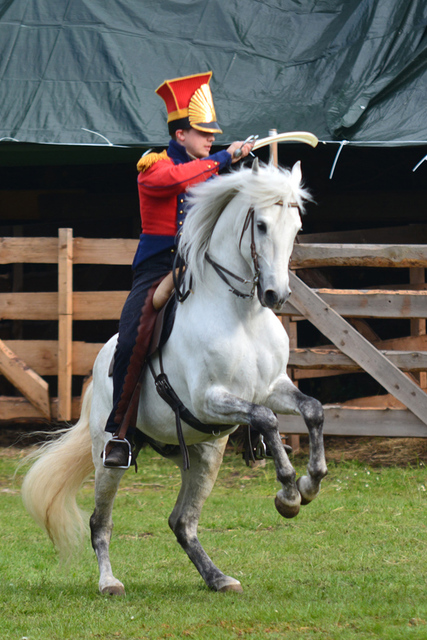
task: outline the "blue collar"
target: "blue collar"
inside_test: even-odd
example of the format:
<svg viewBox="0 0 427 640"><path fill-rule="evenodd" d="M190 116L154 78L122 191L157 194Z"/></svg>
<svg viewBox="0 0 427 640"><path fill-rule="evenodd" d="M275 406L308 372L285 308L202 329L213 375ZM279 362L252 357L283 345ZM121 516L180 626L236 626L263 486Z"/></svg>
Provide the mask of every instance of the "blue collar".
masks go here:
<svg viewBox="0 0 427 640"><path fill-rule="evenodd" d="M175 141L176 140L171 139L169 145L167 152L167 155L172 159L175 164L188 163L186 162L192 161L186 150L184 146Z"/></svg>

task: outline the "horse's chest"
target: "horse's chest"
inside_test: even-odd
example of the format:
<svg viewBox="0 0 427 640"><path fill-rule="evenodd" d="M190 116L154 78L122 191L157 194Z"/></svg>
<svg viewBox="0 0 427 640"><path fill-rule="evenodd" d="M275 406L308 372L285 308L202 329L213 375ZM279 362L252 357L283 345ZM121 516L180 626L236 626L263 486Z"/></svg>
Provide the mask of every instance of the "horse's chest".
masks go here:
<svg viewBox="0 0 427 640"><path fill-rule="evenodd" d="M279 375L286 369L288 354L288 344L281 334L275 336L275 330L267 331L237 331L228 336L222 335L213 341L205 364L212 372L215 377L214 369L220 367L221 373L231 380L239 379L256 387L269 385Z"/></svg>

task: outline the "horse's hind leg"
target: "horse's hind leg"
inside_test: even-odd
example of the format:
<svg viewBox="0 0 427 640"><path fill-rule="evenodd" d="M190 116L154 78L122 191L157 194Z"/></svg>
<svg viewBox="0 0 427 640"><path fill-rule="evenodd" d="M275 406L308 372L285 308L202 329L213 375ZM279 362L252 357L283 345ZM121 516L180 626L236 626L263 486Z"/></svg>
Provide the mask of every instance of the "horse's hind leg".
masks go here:
<svg viewBox="0 0 427 640"><path fill-rule="evenodd" d="M181 470L182 478L182 486L175 506L169 520L169 525L175 534L178 541L198 570L208 587L216 591L243 591L239 581L222 573L214 564L206 553L198 540L197 529L201 510L214 485L224 454L227 438L223 438L210 442L189 446L190 468L185 471ZM176 459L176 463L180 464L180 460Z"/></svg>
<svg viewBox="0 0 427 640"><path fill-rule="evenodd" d="M125 592L124 585L113 576L109 555L109 546L113 528L112 513L114 500L116 495L119 483L124 472L124 470L117 469L113 470L104 468L101 461L98 462L95 477L95 509L90 519L91 537L93 548L97 557L100 572L99 589L102 594L117 595L123 595Z"/></svg>

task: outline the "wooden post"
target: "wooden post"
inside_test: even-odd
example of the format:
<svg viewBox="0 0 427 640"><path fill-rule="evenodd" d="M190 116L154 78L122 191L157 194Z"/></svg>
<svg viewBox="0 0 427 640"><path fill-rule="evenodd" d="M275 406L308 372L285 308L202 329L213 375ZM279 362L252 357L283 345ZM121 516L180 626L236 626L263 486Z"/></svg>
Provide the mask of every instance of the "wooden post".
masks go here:
<svg viewBox="0 0 427 640"><path fill-rule="evenodd" d="M426 319L416 318L410 320L410 330L411 336L417 336L426 335ZM417 267L409 268L410 276L410 283L417 285L421 284L421 285L425 284L425 268ZM417 380L422 388L427 388L427 372L421 372L415 375Z"/></svg>
<svg viewBox="0 0 427 640"><path fill-rule="evenodd" d="M59 229L58 250L58 421L71 421L72 413L72 330L73 308L73 236L72 229Z"/></svg>
<svg viewBox="0 0 427 640"><path fill-rule="evenodd" d="M281 316L281 320L284 327L288 335L289 341L290 349L297 349L297 323L286 316ZM297 434L290 434L287 438L287 442L292 448L294 453L298 452L300 448L300 436ZM298 387L298 380L296 380L293 370L288 370L289 377L291 378L296 387ZM283 420L286 421L286 415Z"/></svg>
<svg viewBox="0 0 427 640"><path fill-rule="evenodd" d="M297 348L297 323L282 315L282 323L288 334L289 340L290 348ZM296 434L289 434L287 437L287 442L292 448L294 453L300 449L300 436ZM278 143L276 142L269 145L270 153L270 161L274 166L278 167ZM269 136L273 136L277 135L277 129L269 129ZM292 372L291 377L296 387L298 384Z"/></svg>
<svg viewBox="0 0 427 640"><path fill-rule="evenodd" d="M278 144L279 143L275 142L269 145L270 153L270 162L271 162L276 166L278 166ZM273 136L277 135L277 130L275 129L270 129L269 132L269 136Z"/></svg>

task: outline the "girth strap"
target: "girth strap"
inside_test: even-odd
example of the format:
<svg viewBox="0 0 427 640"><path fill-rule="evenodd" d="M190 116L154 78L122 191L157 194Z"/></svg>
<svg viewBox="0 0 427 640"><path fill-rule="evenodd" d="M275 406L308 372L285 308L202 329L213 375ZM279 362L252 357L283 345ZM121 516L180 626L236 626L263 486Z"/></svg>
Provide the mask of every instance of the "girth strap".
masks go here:
<svg viewBox="0 0 427 640"><path fill-rule="evenodd" d="M196 418L184 405L172 387L163 368L162 353L160 349L158 350L161 373L157 375L156 374L150 357L147 362L154 379L156 389L159 395L171 408L175 413L177 436L183 458L184 471L190 467L190 463L188 451L182 431L181 419L193 428L203 433L216 436L220 436L222 431L232 428L235 425L215 425L203 423Z"/></svg>

